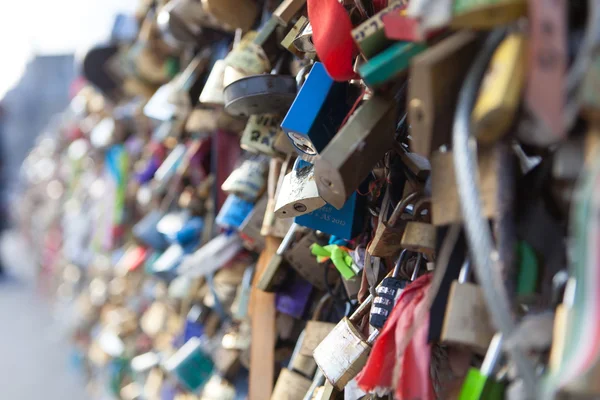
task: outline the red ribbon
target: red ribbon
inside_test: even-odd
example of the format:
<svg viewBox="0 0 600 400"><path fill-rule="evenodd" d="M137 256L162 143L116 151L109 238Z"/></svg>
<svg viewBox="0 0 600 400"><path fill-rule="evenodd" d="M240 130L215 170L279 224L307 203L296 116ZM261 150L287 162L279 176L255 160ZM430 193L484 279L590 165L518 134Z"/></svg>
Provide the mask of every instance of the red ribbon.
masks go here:
<svg viewBox="0 0 600 400"><path fill-rule="evenodd" d="M353 28L349 15L343 6L336 0L307 0L308 16L311 23L313 32L312 37L317 54L331 78L337 81L346 81L358 77L353 68L353 61L358 52L357 47L352 37L351 32Z"/></svg>
<svg viewBox="0 0 600 400"><path fill-rule="evenodd" d="M435 398L429 372L431 353L431 347L427 340L429 313L427 309L426 293L431 282L432 274L427 274L408 285L401 295L374 345L366 365L356 379L360 388L365 391L372 391L380 387L395 388L395 398L400 400L411 399L433 400Z"/></svg>

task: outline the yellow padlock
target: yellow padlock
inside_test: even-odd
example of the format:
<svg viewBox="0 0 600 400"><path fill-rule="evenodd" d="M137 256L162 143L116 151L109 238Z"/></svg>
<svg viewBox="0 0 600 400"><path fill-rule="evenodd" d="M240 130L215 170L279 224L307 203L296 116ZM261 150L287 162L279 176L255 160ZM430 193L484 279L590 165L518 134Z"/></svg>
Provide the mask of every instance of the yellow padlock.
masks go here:
<svg viewBox="0 0 600 400"><path fill-rule="evenodd" d="M524 34L514 33L505 38L494 54L485 77L475 106L472 113L472 125L474 133L479 142L489 144L506 134L515 119L525 81L527 39Z"/></svg>

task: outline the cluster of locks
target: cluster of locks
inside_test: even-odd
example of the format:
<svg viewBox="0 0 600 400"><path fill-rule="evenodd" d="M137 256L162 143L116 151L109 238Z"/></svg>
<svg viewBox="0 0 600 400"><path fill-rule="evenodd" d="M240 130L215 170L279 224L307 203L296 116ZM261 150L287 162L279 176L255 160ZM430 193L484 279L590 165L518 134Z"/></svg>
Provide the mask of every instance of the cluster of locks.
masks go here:
<svg viewBox="0 0 600 400"><path fill-rule="evenodd" d="M43 137L24 165L28 184L21 206L22 227L39 251L40 279L62 307L80 362L89 377L91 394L124 400L189 399L309 400L344 399L533 399L599 398L600 306L599 238L600 170L598 117L600 108L600 3L596 1L526 0L161 0L141 2L137 15L115 27L114 42L89 50L81 66L87 81L51 134Z"/></svg>

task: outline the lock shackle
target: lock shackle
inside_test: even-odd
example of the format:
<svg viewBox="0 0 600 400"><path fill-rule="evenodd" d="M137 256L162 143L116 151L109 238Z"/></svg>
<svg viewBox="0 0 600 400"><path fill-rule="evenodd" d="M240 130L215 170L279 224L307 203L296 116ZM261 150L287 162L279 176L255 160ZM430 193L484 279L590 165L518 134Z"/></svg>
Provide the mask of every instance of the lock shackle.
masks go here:
<svg viewBox="0 0 600 400"><path fill-rule="evenodd" d="M359 306L349 318L350 322L355 323L361 318L365 315L366 315L372 303L374 298L372 294L370 294Z"/></svg>
<svg viewBox="0 0 600 400"><path fill-rule="evenodd" d="M291 244L293 240L296 233L300 230L300 226L296 223L293 223L287 232L282 241L276 252L277 255L281 256L286 251L287 251Z"/></svg>
<svg viewBox="0 0 600 400"><path fill-rule="evenodd" d="M410 256L410 251L406 249L404 249L400 254L397 261L396 262L392 275L393 278L398 278L401 271L401 268L404 263L408 258L409 254Z"/></svg>
<svg viewBox="0 0 600 400"><path fill-rule="evenodd" d="M413 210L413 219L417 221L429 222L430 218L431 204L431 198L427 197L424 197L415 202ZM422 217L422 213L426 208L429 212L426 217Z"/></svg>
<svg viewBox="0 0 600 400"><path fill-rule="evenodd" d="M459 274L458 281L460 283L464 283L468 282L471 271L471 261L468 259L466 259L462 266Z"/></svg>
<svg viewBox="0 0 600 400"><path fill-rule="evenodd" d="M394 226L397 222L397 221L405 210L407 206L411 204L422 194L419 192L413 192L400 201L396 206L392 214L388 220L388 224Z"/></svg>
<svg viewBox="0 0 600 400"><path fill-rule="evenodd" d="M328 293L326 293L318 302L312 315L311 321L317 321L320 317L321 313L322 313L324 308L333 300L332 296Z"/></svg>
<svg viewBox="0 0 600 400"><path fill-rule="evenodd" d="M307 78L313 65L312 63L302 67L299 71L296 76L296 81L298 89L300 89L303 85Z"/></svg>
<svg viewBox="0 0 600 400"><path fill-rule="evenodd" d="M483 376L489 377L493 374L497 367L502 357L503 335L500 333L496 333L493 337L491 341L482 364L480 370L480 371Z"/></svg>
<svg viewBox="0 0 600 400"><path fill-rule="evenodd" d="M423 254L422 253L418 253L417 259L414 266L413 272L411 276L411 282L413 282L418 278L418 274L419 274L423 258Z"/></svg>

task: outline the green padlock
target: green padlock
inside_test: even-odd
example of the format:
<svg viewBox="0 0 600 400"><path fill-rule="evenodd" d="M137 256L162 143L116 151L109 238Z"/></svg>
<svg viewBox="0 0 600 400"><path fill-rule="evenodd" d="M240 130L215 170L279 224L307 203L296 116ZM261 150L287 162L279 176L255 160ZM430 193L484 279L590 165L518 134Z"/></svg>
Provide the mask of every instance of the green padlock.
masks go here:
<svg viewBox="0 0 600 400"><path fill-rule="evenodd" d="M466 377L460 393L459 400L501 400L504 398L505 384L496 380L494 374L502 355L502 345L503 341L502 334L496 333L492 339L484 360L480 369L471 368Z"/></svg>
<svg viewBox="0 0 600 400"><path fill-rule="evenodd" d="M366 63L359 67L359 72L366 85L372 88L376 88L391 81L400 75L408 69L410 62L412 58L426 49L425 45L419 43L409 42L397 42L371 59Z"/></svg>

